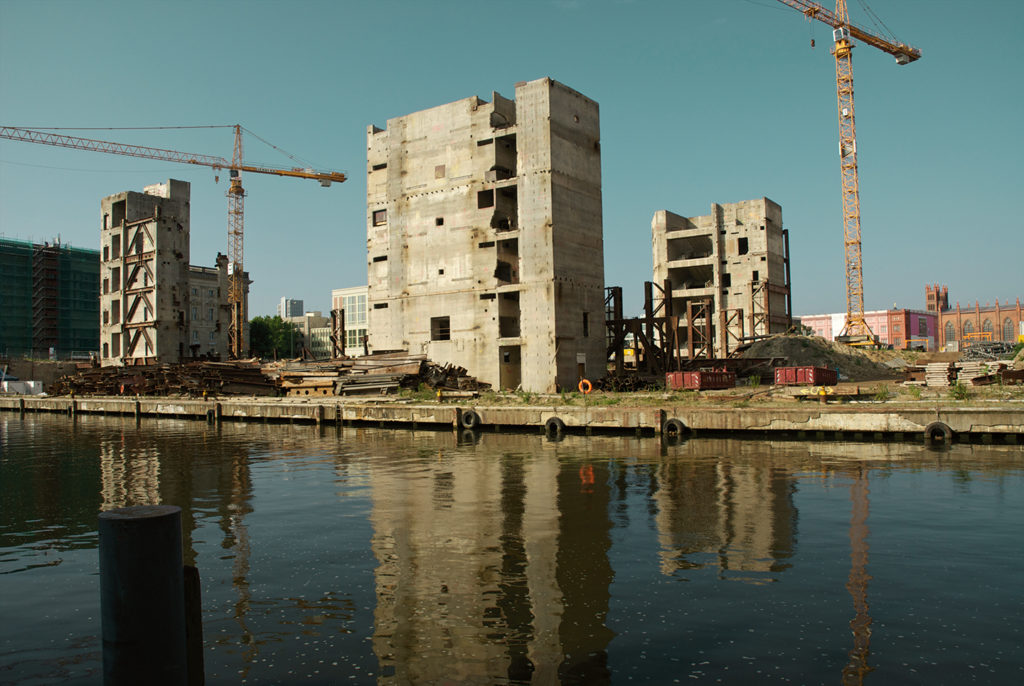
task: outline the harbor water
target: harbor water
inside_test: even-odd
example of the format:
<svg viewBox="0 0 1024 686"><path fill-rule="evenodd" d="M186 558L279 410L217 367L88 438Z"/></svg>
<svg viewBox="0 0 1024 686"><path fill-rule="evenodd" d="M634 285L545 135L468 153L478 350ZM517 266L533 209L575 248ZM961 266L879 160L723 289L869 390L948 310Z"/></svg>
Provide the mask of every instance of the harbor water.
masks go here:
<svg viewBox="0 0 1024 686"><path fill-rule="evenodd" d="M1024 684L1024 450L1020 446L961 444L936 449L917 444L697 439L668 444L657 438L487 433L120 418L0 414L0 684L96 684L102 676L96 515L104 509L162 503L181 507L184 559L201 573L207 684L620 684L625 683Z"/></svg>

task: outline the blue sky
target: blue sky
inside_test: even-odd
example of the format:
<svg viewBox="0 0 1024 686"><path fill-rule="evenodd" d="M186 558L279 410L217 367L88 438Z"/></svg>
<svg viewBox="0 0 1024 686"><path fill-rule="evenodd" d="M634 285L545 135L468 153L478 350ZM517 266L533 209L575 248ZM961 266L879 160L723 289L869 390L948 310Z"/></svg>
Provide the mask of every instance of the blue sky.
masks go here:
<svg viewBox="0 0 1024 686"><path fill-rule="evenodd" d="M628 312L640 310L643 281L651 279L650 219L658 208L689 216L707 214L710 205L766 196L781 204L793 256L794 311L799 314L845 310L834 71L829 29L772 0L589 1L559 0L397 2L96 2L0 0L0 124L27 127L134 127L238 123L317 167L345 171L351 180L324 190L314 181L246 175L246 267L254 277L250 313L272 313L280 297L302 298L308 309L329 309L329 289L365 283L365 126L472 95L514 94L514 82L550 76L598 101L601 112L606 285L623 285ZM854 50L866 308L923 307L925 283L947 283L953 302L1024 297L1021 131L1024 73L1018 56L1024 4L1016 0L872 0L870 7L900 39L922 49L923 59L906 67L867 45ZM42 241L56 237L79 247L98 247L101 197L170 178L192 182L192 262L212 266L217 251L226 252L226 178L215 184L213 170L2 140L0 144L0 235ZM78 135L230 157L232 137L227 129L177 131L82 131ZM252 138L246 140L246 160L287 167L293 162ZM859 0L849 0L854 21L870 23Z"/></svg>

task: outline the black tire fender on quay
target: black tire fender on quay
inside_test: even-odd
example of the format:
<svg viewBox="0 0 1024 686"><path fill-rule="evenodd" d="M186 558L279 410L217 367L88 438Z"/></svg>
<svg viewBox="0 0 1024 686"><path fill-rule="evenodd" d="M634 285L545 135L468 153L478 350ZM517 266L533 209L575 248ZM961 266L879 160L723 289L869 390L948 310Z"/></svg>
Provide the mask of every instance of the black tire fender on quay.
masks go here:
<svg viewBox="0 0 1024 686"><path fill-rule="evenodd" d="M926 441L936 443L951 443L954 435L954 433L949 426L944 423L939 421L935 421L927 425L924 430L924 437Z"/></svg>
<svg viewBox="0 0 1024 686"><path fill-rule="evenodd" d="M479 427L481 420L479 414L473 410L465 410L460 413L460 420L461 426L465 429L475 429Z"/></svg>
<svg viewBox="0 0 1024 686"><path fill-rule="evenodd" d="M686 431L686 426L682 421L676 418L670 418L665 421L662 430L663 434L668 437L681 437Z"/></svg>
<svg viewBox="0 0 1024 686"><path fill-rule="evenodd" d="M545 425L545 433L550 436L560 436L564 434L565 428L565 422L554 415L546 420Z"/></svg>

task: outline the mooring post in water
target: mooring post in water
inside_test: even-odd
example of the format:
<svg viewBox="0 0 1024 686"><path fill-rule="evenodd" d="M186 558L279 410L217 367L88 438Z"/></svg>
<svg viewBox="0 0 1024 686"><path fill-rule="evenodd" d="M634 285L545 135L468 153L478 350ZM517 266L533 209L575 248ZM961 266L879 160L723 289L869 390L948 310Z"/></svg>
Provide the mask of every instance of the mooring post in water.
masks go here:
<svg viewBox="0 0 1024 686"><path fill-rule="evenodd" d="M181 509L175 506L156 505L119 508L99 514L99 547L104 686L147 684L151 686L188 684L185 596L181 536Z"/></svg>

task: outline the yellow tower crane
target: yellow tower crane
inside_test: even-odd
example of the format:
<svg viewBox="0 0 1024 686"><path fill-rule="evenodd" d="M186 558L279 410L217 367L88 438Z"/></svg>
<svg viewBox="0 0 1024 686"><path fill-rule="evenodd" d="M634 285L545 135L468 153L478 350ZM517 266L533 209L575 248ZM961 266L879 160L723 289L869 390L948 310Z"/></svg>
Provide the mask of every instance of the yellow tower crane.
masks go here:
<svg viewBox="0 0 1024 686"><path fill-rule="evenodd" d="M229 171L230 183L228 191L228 228L229 289L228 298L231 309L231 319L229 329L229 353L233 359L245 356L243 299L244 295L243 250L244 228L244 202L245 192L242 186L241 172L248 172L317 180L326 188L333 182L345 182L346 174L334 171L321 171L305 168L280 168L247 164L243 162L242 127L234 124L234 148L231 162L222 157L76 137L42 131L13 127L0 127L0 138L105 153L210 167L216 170L225 169Z"/></svg>
<svg viewBox="0 0 1024 686"><path fill-rule="evenodd" d="M898 64L903 65L921 58L921 51L909 45L888 40L850 22L846 0L836 0L836 8L834 13L817 3L807 0L777 0L798 10L809 19L819 21L832 27L834 44L832 52L835 57L839 124L839 151L841 164L847 309L846 321L839 339L849 343L873 342L873 335L865 319L858 175L852 64L853 38L894 56Z"/></svg>

